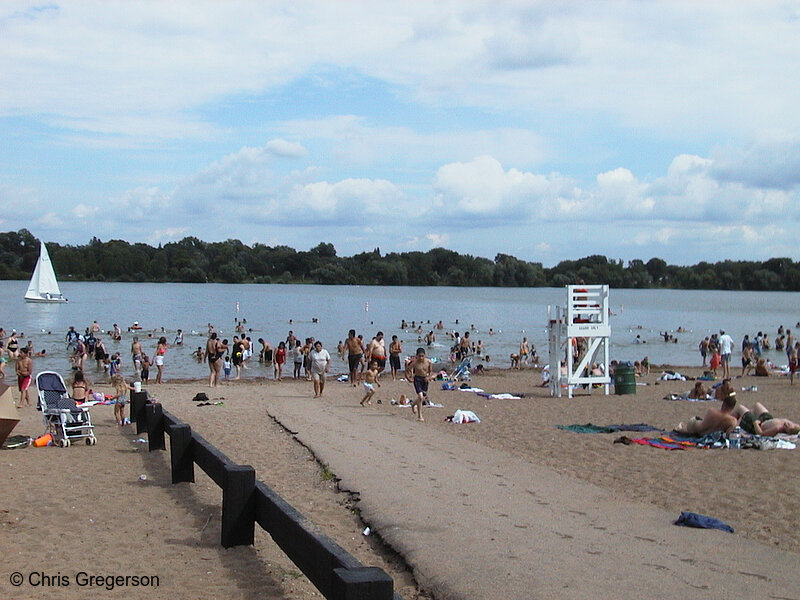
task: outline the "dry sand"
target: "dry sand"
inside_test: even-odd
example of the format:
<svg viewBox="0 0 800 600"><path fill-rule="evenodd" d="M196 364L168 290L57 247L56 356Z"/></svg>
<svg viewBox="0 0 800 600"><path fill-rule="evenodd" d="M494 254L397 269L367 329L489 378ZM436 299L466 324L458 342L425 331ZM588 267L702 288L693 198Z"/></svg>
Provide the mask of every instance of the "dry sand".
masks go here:
<svg viewBox="0 0 800 600"><path fill-rule="evenodd" d="M525 598L525 573L554 559L514 562L555 531L550 523L516 523L514 535L504 535L504 522L518 518L514 511L541 490L538 507L565 491L580 490L579 496L547 508L549 515L576 529L551 543L553 557L568 557L577 537L593 535L587 519L644 526L653 518L679 533L655 528L649 542L675 554L673 537L685 540L686 557L711 540L719 550L719 561L700 565L726 577L725 589L706 588L692 579L697 573L676 574L702 597L745 597L753 585L763 587L766 596L797 598L798 588L775 590L796 576L783 565L800 542L800 514L795 507L800 451L698 450L670 452L647 447L613 444L614 434L581 435L554 428L559 423L646 423L667 429L705 410L711 404L663 401L663 395L689 390L690 382L656 382L656 370L632 396L605 396L598 391L571 399L550 397L533 370L488 372L472 381L489 392L525 393L524 400L488 400L471 393L433 389L430 398L446 407L427 411L424 425L414 422L410 409L391 406L388 399L411 392L408 383L384 381L376 396L383 404L359 408L360 390L330 380L323 400L313 400L310 382L247 380L229 383L209 393L212 398L224 397L224 405L198 407L190 400L197 391L210 391L200 382L171 383L147 388L169 409L238 463L254 465L256 474L364 564L381 566L395 578L396 589L409 600L420 595L402 561L381 550L377 537L360 535L363 524L354 513L359 508L378 534L403 553L421 586L438 597ZM46 588L56 598L108 597L239 598L297 598L314 596L315 590L259 529L254 547L224 550L218 545L221 492L197 469L197 484L170 485L167 453L148 453L130 427L119 429L113 423L113 407L93 408L99 440L96 447L3 450L0 454L0 480L4 490L0 507L0 548L5 559L0 579L0 597L29 598L43 591L26 583L18 589L8 585L11 571L68 575L72 585ZM540 597L608 596L615 582L599 582L593 595L582 588L600 573L613 573L620 558L611 536L587 540L594 549L584 566L564 585L556 564L538 573ZM464 566L444 552L433 561L414 544L433 546L442 540L479 546L473 554L501 557L508 571L479 574L479 586L473 588L451 576ZM737 392L747 406L761 400L774 414L800 420L800 402L786 378L748 378L734 380L737 387L758 385L758 392ZM160 589L85 590L73 580L79 570L100 574L154 574L160 578ZM676 518L682 509L712 515L734 526L737 534L687 530L668 525L666 513ZM635 568L629 575L642 586L611 594L627 598L645 591L656 595L665 570L682 559L665 557L663 565ZM443 478L461 458L480 455L491 461L504 488L495 487L492 473L473 472L468 485ZM509 509L490 516L499 534L470 531L460 515L498 504L498 497ZM427 497L449 502L450 528L425 532ZM288 426L359 498L333 492L311 454L285 431ZM457 408L475 410L482 424L454 426L441 420ZM39 412L22 409L23 420L13 433L36 435L42 430ZM624 507L619 514L601 514L594 502ZM520 473L531 471L539 479L525 490ZM457 506L447 494L472 496ZM414 464L418 452L430 452L424 464ZM732 576L719 563L731 562ZM773 564L757 565L759 558L771 559ZM340 449L352 448L349 459ZM636 541L626 543L636 552Z"/></svg>

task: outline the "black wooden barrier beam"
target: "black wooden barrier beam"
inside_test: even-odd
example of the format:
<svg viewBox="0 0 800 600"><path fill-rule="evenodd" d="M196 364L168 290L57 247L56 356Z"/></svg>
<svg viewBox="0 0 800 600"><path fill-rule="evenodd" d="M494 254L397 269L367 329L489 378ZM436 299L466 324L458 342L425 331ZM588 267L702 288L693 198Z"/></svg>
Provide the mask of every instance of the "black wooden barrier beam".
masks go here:
<svg viewBox="0 0 800 600"><path fill-rule="evenodd" d="M141 435L145 430L145 425L144 406L146 405L148 398L148 394L145 390L140 392L131 392L131 404L130 413L132 422L136 423L136 433Z"/></svg>
<svg viewBox="0 0 800 600"><path fill-rule="evenodd" d="M166 450L165 440L164 436L165 432L165 425L163 417L163 409L160 403L147 403L144 408L144 412L146 420L146 427L148 438L149 451L158 450Z"/></svg>
<svg viewBox="0 0 800 600"><path fill-rule="evenodd" d="M191 482L195 482L194 473L194 463L191 450L192 438L191 428L188 424L178 423L167 423L166 430L170 438L171 465L172 483Z"/></svg>
<svg viewBox="0 0 800 600"><path fill-rule="evenodd" d="M254 526L257 522L328 600L403 600L393 589L393 581L381 568L365 567L354 557L322 533L300 513L264 483L256 480L253 467L234 463L228 457L157 403L147 403L147 392L133 392L131 413L138 426L147 431L150 450L165 449L164 433L170 436L172 483L194 482L194 462L223 490L221 544L227 548L239 545L251 545L254 541ZM141 403L134 412L133 397L137 394L142 394L139 399Z"/></svg>
<svg viewBox="0 0 800 600"><path fill-rule="evenodd" d="M255 508L254 490L255 486L255 471L253 467L248 465L225 465L223 471L223 490L221 536L222 547L228 548L239 545L250 545L254 544Z"/></svg>

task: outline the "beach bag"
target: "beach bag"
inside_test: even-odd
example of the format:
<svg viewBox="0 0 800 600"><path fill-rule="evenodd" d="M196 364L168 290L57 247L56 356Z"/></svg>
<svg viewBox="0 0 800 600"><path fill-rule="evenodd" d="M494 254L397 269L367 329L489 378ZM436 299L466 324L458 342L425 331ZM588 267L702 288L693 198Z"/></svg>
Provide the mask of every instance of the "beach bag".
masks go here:
<svg viewBox="0 0 800 600"><path fill-rule="evenodd" d="M53 444L53 436L49 433L41 436L35 439L32 446L39 447L45 447Z"/></svg>

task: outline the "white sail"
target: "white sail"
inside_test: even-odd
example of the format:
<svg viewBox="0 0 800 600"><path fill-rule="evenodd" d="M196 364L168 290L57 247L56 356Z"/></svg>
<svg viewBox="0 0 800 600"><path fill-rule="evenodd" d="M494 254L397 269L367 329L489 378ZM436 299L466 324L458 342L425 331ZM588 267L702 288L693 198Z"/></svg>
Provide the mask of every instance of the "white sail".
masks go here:
<svg viewBox="0 0 800 600"><path fill-rule="evenodd" d="M31 302L66 302L67 300L62 296L50 258L44 243L40 242L40 255L25 295L25 300Z"/></svg>

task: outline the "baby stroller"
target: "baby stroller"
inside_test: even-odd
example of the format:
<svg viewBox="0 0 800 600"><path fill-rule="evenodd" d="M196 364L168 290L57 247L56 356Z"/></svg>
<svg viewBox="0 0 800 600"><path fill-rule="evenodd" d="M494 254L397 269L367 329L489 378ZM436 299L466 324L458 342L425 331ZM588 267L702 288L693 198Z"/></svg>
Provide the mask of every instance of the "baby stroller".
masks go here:
<svg viewBox="0 0 800 600"><path fill-rule="evenodd" d="M36 377L36 382L38 390L38 405L42 413L47 432L53 436L54 443L62 447L69 447L74 440L85 439L86 445L96 445L96 439L88 407L77 406L74 400L69 396L62 376L58 373L50 371L40 372Z"/></svg>

